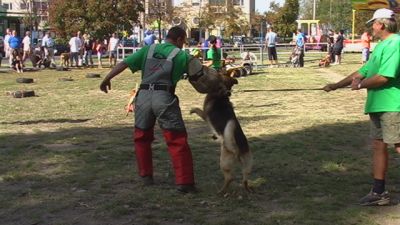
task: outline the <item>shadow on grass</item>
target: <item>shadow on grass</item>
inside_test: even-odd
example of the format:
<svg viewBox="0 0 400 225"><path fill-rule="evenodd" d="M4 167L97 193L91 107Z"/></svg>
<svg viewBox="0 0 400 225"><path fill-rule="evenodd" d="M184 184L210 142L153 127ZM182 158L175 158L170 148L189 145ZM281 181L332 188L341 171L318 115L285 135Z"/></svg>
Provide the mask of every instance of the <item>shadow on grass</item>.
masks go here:
<svg viewBox="0 0 400 225"><path fill-rule="evenodd" d="M131 139L132 126L122 126L95 128L81 128L61 129L57 132L43 132L32 134L1 134L0 139L0 203L0 221L5 224L186 224L334 224L357 224L367 224L371 222L365 214L366 209L355 204L360 196L369 191L370 177L370 156L366 142L368 127L367 123L344 124L340 123L314 127L295 132L266 136L250 137L249 142L254 154L254 167L251 180L265 180L256 186L256 194L241 193L241 188L234 184L231 188L233 192L228 196L219 196L215 193L222 183L222 176L218 164L219 148L217 143L211 139L209 130L203 122L190 120L187 124L194 159L197 184L201 192L196 195L183 196L175 192L173 182L174 178L169 157L159 130L157 129L153 152L156 186L143 188L136 174L135 162ZM391 174L391 180L399 180L399 174ZM387 208L388 212L394 208ZM236 174L240 177L240 171Z"/></svg>
<svg viewBox="0 0 400 225"><path fill-rule="evenodd" d="M90 119L51 119L47 120L31 120L23 121L5 122L0 122L0 124L5 124L14 125L12 124L19 125L27 125L31 124L48 123L82 123L92 120Z"/></svg>

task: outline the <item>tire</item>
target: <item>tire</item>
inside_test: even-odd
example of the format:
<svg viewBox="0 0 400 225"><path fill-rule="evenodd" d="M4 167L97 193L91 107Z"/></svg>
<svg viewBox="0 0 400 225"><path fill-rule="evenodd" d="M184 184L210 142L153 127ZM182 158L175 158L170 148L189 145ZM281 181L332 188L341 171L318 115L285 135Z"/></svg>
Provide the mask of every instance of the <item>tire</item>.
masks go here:
<svg viewBox="0 0 400 225"><path fill-rule="evenodd" d="M34 79L30 78L17 78L16 81L18 83L33 83L34 81Z"/></svg>
<svg viewBox="0 0 400 225"><path fill-rule="evenodd" d="M60 78L57 80L62 81L75 81L71 78Z"/></svg>
<svg viewBox="0 0 400 225"><path fill-rule="evenodd" d="M62 66L56 66L56 71L68 71L68 68L66 68Z"/></svg>
<svg viewBox="0 0 400 225"><path fill-rule="evenodd" d="M245 71L246 69L246 74L249 75L253 74L252 73L252 66L248 64L245 64L244 67Z"/></svg>
<svg viewBox="0 0 400 225"><path fill-rule="evenodd" d="M31 97L35 96L35 92L33 91L14 91L16 92L12 92L11 94L14 98L18 98Z"/></svg>
<svg viewBox="0 0 400 225"><path fill-rule="evenodd" d="M241 73L241 76L247 76L248 74L246 69L245 68L241 68L243 69L240 69Z"/></svg>
<svg viewBox="0 0 400 225"><path fill-rule="evenodd" d="M86 76L86 78L100 78L101 77L100 74L92 73L88 73Z"/></svg>
<svg viewBox="0 0 400 225"><path fill-rule="evenodd" d="M45 68L50 68L51 62L50 60L45 60L43 64Z"/></svg>

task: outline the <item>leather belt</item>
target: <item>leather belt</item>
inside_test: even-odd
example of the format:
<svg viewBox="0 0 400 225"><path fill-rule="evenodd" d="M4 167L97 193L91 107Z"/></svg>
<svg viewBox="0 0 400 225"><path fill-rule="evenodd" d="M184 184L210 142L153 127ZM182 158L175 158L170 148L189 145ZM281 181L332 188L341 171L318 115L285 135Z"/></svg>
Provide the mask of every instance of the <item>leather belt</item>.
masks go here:
<svg viewBox="0 0 400 225"><path fill-rule="evenodd" d="M175 90L175 87L164 84L141 84L140 86L140 90L160 90L167 91L173 94L174 94Z"/></svg>

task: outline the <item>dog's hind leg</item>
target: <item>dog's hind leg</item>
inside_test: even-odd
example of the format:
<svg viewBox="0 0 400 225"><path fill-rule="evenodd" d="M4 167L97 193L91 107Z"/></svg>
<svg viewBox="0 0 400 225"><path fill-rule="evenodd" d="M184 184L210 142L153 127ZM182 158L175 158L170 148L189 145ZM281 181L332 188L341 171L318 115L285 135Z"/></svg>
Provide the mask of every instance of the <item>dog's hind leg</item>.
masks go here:
<svg viewBox="0 0 400 225"><path fill-rule="evenodd" d="M196 113L194 114L196 114L200 117L205 121L206 121L206 116L204 112L204 111L199 108L193 108L190 110L190 114Z"/></svg>
<svg viewBox="0 0 400 225"><path fill-rule="evenodd" d="M236 158L233 152L232 152L227 149L222 145L221 149L220 162L220 167L223 173L224 177L224 182L223 186L218 193L225 193L227 190L231 182L232 182L234 178L233 173L234 165L236 161Z"/></svg>

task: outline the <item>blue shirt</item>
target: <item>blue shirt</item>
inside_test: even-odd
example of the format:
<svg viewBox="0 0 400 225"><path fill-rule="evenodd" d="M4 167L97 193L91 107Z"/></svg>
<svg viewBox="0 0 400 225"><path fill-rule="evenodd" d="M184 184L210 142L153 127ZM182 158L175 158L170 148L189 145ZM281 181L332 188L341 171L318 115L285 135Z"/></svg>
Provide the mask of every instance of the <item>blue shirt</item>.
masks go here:
<svg viewBox="0 0 400 225"><path fill-rule="evenodd" d="M15 49L16 49L20 48L21 42L19 38L15 36L11 36L8 42L10 47L10 48Z"/></svg>
<svg viewBox="0 0 400 225"><path fill-rule="evenodd" d="M154 44L155 40L156 40L156 36L153 34L149 34L151 35L147 35L144 39L144 40L145 45L149 45L147 46Z"/></svg>
<svg viewBox="0 0 400 225"><path fill-rule="evenodd" d="M298 47L302 47L304 46L305 38L304 40L304 35L301 33L299 33L296 37L296 44Z"/></svg>

